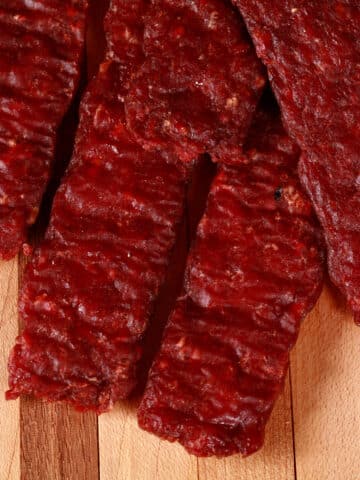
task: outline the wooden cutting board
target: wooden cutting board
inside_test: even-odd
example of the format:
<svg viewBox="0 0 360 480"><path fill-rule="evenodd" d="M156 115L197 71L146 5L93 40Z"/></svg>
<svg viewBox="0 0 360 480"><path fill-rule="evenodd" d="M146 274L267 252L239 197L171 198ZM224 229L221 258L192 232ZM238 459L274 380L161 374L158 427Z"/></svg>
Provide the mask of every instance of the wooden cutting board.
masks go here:
<svg viewBox="0 0 360 480"><path fill-rule="evenodd" d="M18 331L16 308L19 272L18 259L0 264L0 340L1 344L0 369L1 394L0 399L0 480L129 480L349 480L360 480L360 329L354 325L350 314L346 312L342 299L332 287L326 286L317 306L304 322L299 341L292 355L290 372L284 393L279 400L267 429L267 435L264 449L246 460L237 455L224 459L198 459L189 455L179 446L162 441L140 430L136 423L136 401L118 404L112 412L97 418L91 414L80 414L61 404L49 405L29 399L6 403L3 394L7 386L6 366L8 353Z"/></svg>
<svg viewBox="0 0 360 480"><path fill-rule="evenodd" d="M17 304L18 290L22 275L24 261L20 258L0 265L0 480L125 480L360 480L360 329L354 325L351 316L346 310L342 299L334 289L326 287L317 306L304 323L298 343L291 360L291 366L284 393L278 401L267 429L265 446L260 452L246 459L236 456L223 459L199 459L189 455L178 445L170 444L140 430L136 422L136 401L118 404L112 412L97 418L92 414L79 414L63 404L51 405L25 398L19 401L5 402L4 395L7 385L7 358L18 331ZM93 0L87 39L87 66L90 75L96 71L104 41L101 23L107 0ZM169 307L169 291L165 291L157 313L164 318ZM180 248L173 256L179 259L173 274L178 276L186 251ZM191 206L204 187L202 183L197 183L190 194ZM188 219L189 231L193 230L199 215L195 208ZM176 290L173 284L169 290Z"/></svg>

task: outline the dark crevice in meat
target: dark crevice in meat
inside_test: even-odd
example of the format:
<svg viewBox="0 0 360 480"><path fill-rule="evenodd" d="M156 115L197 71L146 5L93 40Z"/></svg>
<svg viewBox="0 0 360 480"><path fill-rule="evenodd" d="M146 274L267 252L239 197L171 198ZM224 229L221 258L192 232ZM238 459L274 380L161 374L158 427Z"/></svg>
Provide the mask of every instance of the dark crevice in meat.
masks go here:
<svg viewBox="0 0 360 480"><path fill-rule="evenodd" d="M76 132L79 120L78 112L81 98L85 84L84 71L84 66L82 69L83 74L81 78L79 87L76 95L58 130L55 152L55 159L50 170L50 179L44 192L36 222L30 227L28 236L30 244L35 245L42 239L44 235L49 222L53 200L70 161L73 151Z"/></svg>
<svg viewBox="0 0 360 480"><path fill-rule="evenodd" d="M175 302L181 291L188 252L188 246L189 238L187 226L186 215L184 215L182 223L179 227L177 238L169 263L169 267L167 271L165 280L159 291L158 296L154 304L154 310L150 320L148 328L144 336L143 343L143 356L138 366L138 385L133 395L137 397L143 394L149 370L153 362L155 356L158 352L160 348L163 332L169 316L174 307Z"/></svg>
<svg viewBox="0 0 360 480"><path fill-rule="evenodd" d="M97 0L90 0L88 10L86 30L86 55L84 55L80 72L81 72L78 89L74 98L58 130L55 151L55 160L51 168L50 179L42 199L39 215L34 225L30 228L29 237L31 243L37 243L42 239L49 222L52 205L54 197L69 164L73 151L76 132L79 122L79 112L80 102L85 90L86 84L97 72L104 57L106 44L104 28L104 18L110 2L106 0L99 3ZM91 51L91 56L87 53Z"/></svg>
<svg viewBox="0 0 360 480"><path fill-rule="evenodd" d="M211 161L209 156L204 155L197 161L190 179L187 191L187 199L186 210L177 240L169 264L168 272L155 304L154 313L148 327L144 340L144 356L138 368L140 381L135 393L135 395L143 394L149 370L155 356L159 352L164 329L170 314L174 308L176 299L180 295L182 287L188 251L191 244L195 240L197 226L205 210L206 202L210 189L211 184L216 172L216 166Z"/></svg>
<svg viewBox="0 0 360 480"><path fill-rule="evenodd" d="M263 443L265 426L277 398L283 387L289 362L289 353L296 341L301 321L315 303L321 291L323 276L323 242L311 205L300 185L297 175L299 151L294 142L285 134L278 114L260 110L254 122L244 148L243 166L220 166L211 188L205 213L199 224L196 238L188 259L183 295L179 297L165 330L161 349L151 369L147 386L138 414L140 427L171 441L179 441L189 452L199 456L224 456L236 453L248 455L259 449Z"/></svg>
<svg viewBox="0 0 360 480"><path fill-rule="evenodd" d="M108 11L110 0L90 0L89 5L88 23L87 27L86 38L87 49L86 62L87 78L89 80L97 74L99 66L103 60L106 52L106 38L104 28L104 18L107 11Z"/></svg>
<svg viewBox="0 0 360 480"><path fill-rule="evenodd" d="M216 174L216 165L211 160L210 156L206 155L202 155L196 165L191 180L188 191L187 200L187 226L189 234L188 237L188 246L190 246L195 237L198 224L204 213L211 184Z"/></svg>
<svg viewBox="0 0 360 480"><path fill-rule="evenodd" d="M57 130L73 98L79 82L85 32L86 0L56 0L50 3L43 0L32 2L21 0L9 1L0 1L0 154L1 170L0 193L0 258L8 259L15 255L26 238L27 229L35 222L54 158Z"/></svg>
<svg viewBox="0 0 360 480"><path fill-rule="evenodd" d="M322 0L302 2L295 0L233 0L243 15L259 55L267 67L272 86L281 108L284 124L290 134L300 146L303 152L299 168L301 180L313 204L324 231L328 252L328 263L330 278L345 296L354 313L355 318L360 324L360 223L359 219L360 201L359 167L360 163L360 86L360 2L351 0Z"/></svg>

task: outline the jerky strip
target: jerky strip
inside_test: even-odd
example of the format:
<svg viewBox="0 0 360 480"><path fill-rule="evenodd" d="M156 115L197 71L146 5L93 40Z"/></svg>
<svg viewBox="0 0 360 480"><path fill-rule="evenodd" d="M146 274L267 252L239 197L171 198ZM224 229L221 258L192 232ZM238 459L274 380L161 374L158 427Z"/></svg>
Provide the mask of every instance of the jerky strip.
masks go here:
<svg viewBox="0 0 360 480"><path fill-rule="evenodd" d="M109 60L101 66L97 79L90 86L81 106L81 119L74 156L62 185L56 196L50 225L44 241L26 271L20 301L20 313L25 325L24 331L18 339L9 361L10 381L9 398L15 398L21 394L30 394L50 400L65 400L81 410L93 409L99 413L108 410L117 399L124 398L131 392L137 381L137 364L142 355L141 341L152 311L154 300L165 275L169 258L183 213L186 173L170 156L145 152L126 130L123 103L130 76L129 68L117 61ZM106 25L112 25L111 19L121 1L114 2Z"/></svg>
<svg viewBox="0 0 360 480"><path fill-rule="evenodd" d="M184 296L180 298L166 328L161 350L151 370L147 387L138 414L140 427L171 441L179 441L189 452L199 456L225 456L239 452L245 456L261 448L264 437L264 430L275 401L283 387L289 361L289 352L296 342L301 320L317 301L322 285L322 252L318 229L310 203L300 187L296 172L299 150L286 135L278 118L260 112L245 147L248 163L238 167L220 166L211 190L206 211L199 225L195 244L191 251L188 262Z"/></svg>
<svg viewBox="0 0 360 480"><path fill-rule="evenodd" d="M189 162L205 152L212 153L213 158L230 163L236 162L265 82L264 73L241 19L229 2L222 0L210 0L206 2L199 0L151 0L149 9L145 17L144 49L145 61L134 77L126 102L127 124L140 143L148 150L168 150L172 148L178 157Z"/></svg>
<svg viewBox="0 0 360 480"><path fill-rule="evenodd" d="M330 277L345 295L356 319L360 324L360 221L358 213L360 209L360 129L360 4L351 0L327 0L300 2L296 0L234 0L243 14L255 43L258 54L267 66L272 85L281 107L285 126L304 151L300 165L301 180L313 203L324 230L328 248L328 262Z"/></svg>
<svg viewBox="0 0 360 480"><path fill-rule="evenodd" d="M26 228L36 220L41 199L48 180L54 155L57 129L70 104L78 83L80 74L80 65L85 33L85 20L87 0L60 0L31 2L23 0L0 0L0 168L1 172L0 187L0 258L8 259L15 255L26 237Z"/></svg>

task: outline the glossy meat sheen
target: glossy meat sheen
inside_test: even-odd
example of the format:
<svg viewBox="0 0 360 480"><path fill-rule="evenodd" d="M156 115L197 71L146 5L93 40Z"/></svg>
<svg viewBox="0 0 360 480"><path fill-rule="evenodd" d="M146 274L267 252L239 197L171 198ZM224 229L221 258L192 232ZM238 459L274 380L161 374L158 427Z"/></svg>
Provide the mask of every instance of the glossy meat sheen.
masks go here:
<svg viewBox="0 0 360 480"><path fill-rule="evenodd" d="M324 228L328 249L329 272L332 280L345 295L357 321L360 321L360 194L360 2L351 0L327 0L300 2L296 0L234 0L244 16L257 49L258 54L267 66L271 82L280 104L286 128L302 148L304 154L300 163L301 180L311 198L319 218Z"/></svg>
<svg viewBox="0 0 360 480"><path fill-rule="evenodd" d="M165 331L162 347L150 373L148 383L138 416L141 427L171 441L179 441L189 452L199 456L225 456L239 452L248 455L259 449L263 443L265 426L275 401L283 387L289 360L289 352L296 340L302 319L315 303L321 290L323 266L321 242L311 206L300 186L296 173L299 152L284 132L278 118L259 114L246 145L247 164L240 167L220 167L211 189L206 212L199 225L196 240L189 257L184 296L179 299Z"/></svg>
<svg viewBox="0 0 360 480"><path fill-rule="evenodd" d="M123 102L134 62L138 55L134 49L116 48L116 56L110 47L106 56L110 59L103 63L96 79L90 86L81 106L81 121L77 136L76 149L68 172L56 196L50 226L45 239L26 271L20 301L20 312L25 328L12 353L9 363L10 376L8 398L15 398L21 394L30 394L50 400L65 400L81 410L94 410L100 413L108 410L117 399L127 397L137 382L137 364L142 355L141 342L152 312L154 300L164 279L170 254L175 241L178 225L182 219L187 171L169 155L145 152L126 130ZM107 19L108 33L116 42L120 42L121 30L117 36L111 30L111 17L122 2L114 0ZM113 57L122 58L124 62L113 61ZM129 51L132 61L125 63Z"/></svg>
<svg viewBox="0 0 360 480"><path fill-rule="evenodd" d="M27 226L32 224L36 219L41 199L48 180L55 147L57 129L72 99L79 79L80 63L85 33L85 20L87 0L41 0L37 1L15 0L0 0L0 177L0 258L8 259L15 255L25 239Z"/></svg>
<svg viewBox="0 0 360 480"><path fill-rule="evenodd" d="M127 119L129 127L144 148L151 150L172 148L183 161L191 161L204 152L212 153L214 159L234 163L239 153L265 82L264 74L240 17L230 4L223 0L176 0L153 0L145 17L144 50L146 60L133 79L131 88L126 100Z"/></svg>

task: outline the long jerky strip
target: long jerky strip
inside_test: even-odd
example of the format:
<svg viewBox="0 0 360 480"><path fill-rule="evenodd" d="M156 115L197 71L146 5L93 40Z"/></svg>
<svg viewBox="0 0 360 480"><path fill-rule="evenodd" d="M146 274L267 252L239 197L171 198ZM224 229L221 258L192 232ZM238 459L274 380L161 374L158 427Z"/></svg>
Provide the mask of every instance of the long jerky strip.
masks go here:
<svg viewBox="0 0 360 480"><path fill-rule="evenodd" d="M182 215L185 193L186 173L181 163L177 166L175 159L164 154L145 152L126 130L123 103L131 73L141 55L141 33L134 37L133 22L140 22L143 2L132 2L131 9L125 0L113 0L106 22L109 49L96 80L91 83L81 107L81 119L74 156L66 176L56 196L50 226L45 239L26 271L20 302L20 313L26 326L12 353L9 364L10 378L9 398L15 398L21 394L30 394L50 400L64 400L83 410L92 409L100 413L109 409L117 399L127 397L137 382L136 366L142 354L141 341L152 311L153 303L163 279Z"/></svg>
<svg viewBox="0 0 360 480"><path fill-rule="evenodd" d="M199 225L196 241L188 261L184 295L179 299L165 331L161 350L150 372L148 384L138 414L140 427L171 441L179 441L189 452L199 456L226 456L237 452L248 455L260 448L263 442L265 426L275 401L283 387L289 361L289 352L296 340L301 321L317 300L322 286L322 252L318 229L311 206L300 186L296 172L299 154L297 147L285 134L278 116L260 112L253 126L245 147L247 162L241 166L220 166L211 190L206 211Z"/></svg>
<svg viewBox="0 0 360 480"><path fill-rule="evenodd" d="M285 126L304 151L300 165L301 180L313 203L324 230L328 248L328 262L331 279L345 295L358 323L360 322L360 184L360 3L352 0L327 0L300 2L296 0L234 0L244 16L257 49L258 54L267 66L272 85L281 107Z"/></svg>
<svg viewBox="0 0 360 480"><path fill-rule="evenodd" d="M36 219L41 199L48 180L54 153L57 129L68 108L77 86L80 74L80 64L85 32L86 0L40 0L36 1L16 0L0 0L0 205L0 258L8 259L15 255L26 237L26 230Z"/></svg>
<svg viewBox="0 0 360 480"><path fill-rule="evenodd" d="M265 83L265 77L262 66L256 55L243 22L228 0L151 0L145 19L144 46L145 61L134 77L125 102L128 126L142 145L149 150L173 150L181 160L189 161L206 152L211 153L214 159L231 163L236 162Z"/></svg>

